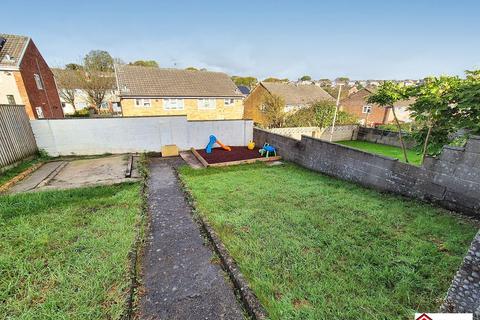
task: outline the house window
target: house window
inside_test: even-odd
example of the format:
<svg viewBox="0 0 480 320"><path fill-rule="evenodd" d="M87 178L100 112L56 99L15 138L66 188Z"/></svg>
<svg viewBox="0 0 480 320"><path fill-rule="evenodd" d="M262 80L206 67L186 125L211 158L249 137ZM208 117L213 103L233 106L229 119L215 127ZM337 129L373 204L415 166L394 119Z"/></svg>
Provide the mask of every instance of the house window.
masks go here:
<svg viewBox="0 0 480 320"><path fill-rule="evenodd" d="M183 110L184 108L184 100L182 99L170 98L166 98L168 99L163 99L163 106L164 110Z"/></svg>
<svg viewBox="0 0 480 320"><path fill-rule="evenodd" d="M100 108L103 109L108 109L109 107L109 106L108 102L102 102Z"/></svg>
<svg viewBox="0 0 480 320"><path fill-rule="evenodd" d="M151 105L151 100L149 99L135 99L135 106L138 107L150 107Z"/></svg>
<svg viewBox="0 0 480 320"><path fill-rule="evenodd" d="M76 109L83 109L87 107L86 103L84 102L77 102L75 103Z"/></svg>
<svg viewBox="0 0 480 320"><path fill-rule="evenodd" d="M233 106L235 101L235 100L231 98L229 99L224 99L224 105L227 106Z"/></svg>
<svg viewBox="0 0 480 320"><path fill-rule="evenodd" d="M366 114L369 113L367 114L371 113L372 109L372 106L370 105L365 105L364 107L363 105L362 113Z"/></svg>
<svg viewBox="0 0 480 320"><path fill-rule="evenodd" d="M38 117L40 119L44 118L43 109L40 107L36 107L37 118Z"/></svg>
<svg viewBox="0 0 480 320"><path fill-rule="evenodd" d="M13 105L17 104L15 102L14 96L12 95L7 95L8 104Z"/></svg>
<svg viewBox="0 0 480 320"><path fill-rule="evenodd" d="M214 109L216 108L216 104L215 99L198 99L198 108L201 109Z"/></svg>
<svg viewBox="0 0 480 320"><path fill-rule="evenodd" d="M34 79L36 83L37 89L42 90L44 89L43 83L41 78L38 74L34 74Z"/></svg>

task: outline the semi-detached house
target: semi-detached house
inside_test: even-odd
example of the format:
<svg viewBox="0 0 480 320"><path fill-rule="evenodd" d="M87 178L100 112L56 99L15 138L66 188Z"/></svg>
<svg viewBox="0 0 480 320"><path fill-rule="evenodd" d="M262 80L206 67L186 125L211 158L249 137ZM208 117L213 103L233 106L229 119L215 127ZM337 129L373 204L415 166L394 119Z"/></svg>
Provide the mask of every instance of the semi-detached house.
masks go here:
<svg viewBox="0 0 480 320"><path fill-rule="evenodd" d="M116 66L116 75L120 98L120 102L123 116L159 116L186 115L188 120L209 120L242 119L243 115L243 96L227 74L216 72L157 68L123 65L125 66Z"/></svg>

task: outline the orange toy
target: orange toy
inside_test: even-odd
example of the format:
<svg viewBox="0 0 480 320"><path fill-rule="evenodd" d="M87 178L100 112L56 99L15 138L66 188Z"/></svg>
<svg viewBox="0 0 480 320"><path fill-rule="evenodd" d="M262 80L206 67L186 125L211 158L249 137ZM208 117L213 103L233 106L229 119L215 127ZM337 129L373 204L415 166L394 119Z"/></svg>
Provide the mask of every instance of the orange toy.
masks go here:
<svg viewBox="0 0 480 320"><path fill-rule="evenodd" d="M227 151L231 151L231 148L230 147L225 145L222 143L217 139L216 142L220 147Z"/></svg>

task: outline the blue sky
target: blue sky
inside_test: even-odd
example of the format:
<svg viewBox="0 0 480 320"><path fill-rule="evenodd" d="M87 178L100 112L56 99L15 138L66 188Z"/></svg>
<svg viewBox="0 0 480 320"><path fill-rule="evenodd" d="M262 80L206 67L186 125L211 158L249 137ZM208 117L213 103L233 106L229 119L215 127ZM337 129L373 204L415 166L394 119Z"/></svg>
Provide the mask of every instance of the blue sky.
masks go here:
<svg viewBox="0 0 480 320"><path fill-rule="evenodd" d="M309 73L314 79L347 76L353 79L389 79L420 78L428 75L449 74L462 74L464 69L480 68L480 24L478 20L480 1L459 0L349 1L292 1L273 0L253 1L188 1L184 0L166 1L47 1L22 1L2 0L0 26L0 32L27 35L32 37L50 66L60 66L69 62L79 62L82 56L92 49L102 49L127 62L139 59L156 59L162 67L179 67L196 66L237 75L251 75L261 78L272 76L294 79ZM20 10L22 14L10 14Z"/></svg>

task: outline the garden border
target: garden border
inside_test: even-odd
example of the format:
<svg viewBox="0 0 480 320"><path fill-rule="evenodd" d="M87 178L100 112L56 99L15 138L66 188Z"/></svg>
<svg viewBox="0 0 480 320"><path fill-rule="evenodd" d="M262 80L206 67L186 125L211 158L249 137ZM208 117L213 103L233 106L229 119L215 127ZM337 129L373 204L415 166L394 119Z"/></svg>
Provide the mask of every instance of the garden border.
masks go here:
<svg viewBox="0 0 480 320"><path fill-rule="evenodd" d="M222 268L228 275L233 284L235 291L240 297L245 309L251 318L255 320L260 320L267 319L267 312L249 286L247 281L241 273L234 259L230 255L228 251L221 241L217 234L205 219L201 217L196 208L193 196L180 176L177 169L174 170L188 204L192 210L192 216L197 223L198 223L216 252L220 257Z"/></svg>

